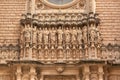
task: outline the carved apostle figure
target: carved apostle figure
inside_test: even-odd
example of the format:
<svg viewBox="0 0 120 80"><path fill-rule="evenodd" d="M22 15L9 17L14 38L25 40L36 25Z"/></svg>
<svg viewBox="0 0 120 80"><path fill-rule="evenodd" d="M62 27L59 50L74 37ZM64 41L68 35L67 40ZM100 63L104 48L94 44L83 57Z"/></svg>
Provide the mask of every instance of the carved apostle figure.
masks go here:
<svg viewBox="0 0 120 80"><path fill-rule="evenodd" d="M44 44L48 44L49 40L49 32L46 26L44 29L44 35L43 33L44 40Z"/></svg>
<svg viewBox="0 0 120 80"><path fill-rule="evenodd" d="M25 40L24 39L24 33L25 29L22 27L20 35L20 47L22 48L24 44Z"/></svg>
<svg viewBox="0 0 120 80"><path fill-rule="evenodd" d="M87 26L84 26L83 31L83 37L84 43L87 43Z"/></svg>
<svg viewBox="0 0 120 80"><path fill-rule="evenodd" d="M52 47L50 51L51 55L51 59L56 59L56 51L54 47Z"/></svg>
<svg viewBox="0 0 120 80"><path fill-rule="evenodd" d="M36 55L37 51L37 47L35 46L33 46L32 51L32 58L36 58L37 57L37 53Z"/></svg>
<svg viewBox="0 0 120 80"><path fill-rule="evenodd" d="M78 44L82 44L82 31L80 27L79 27L77 31L77 38Z"/></svg>
<svg viewBox="0 0 120 80"><path fill-rule="evenodd" d="M57 29L58 39L58 44L62 44L63 40L63 34L62 27L60 25L58 31Z"/></svg>
<svg viewBox="0 0 120 80"><path fill-rule="evenodd" d="M72 32L72 44L76 44L77 36L77 32L75 27L73 27Z"/></svg>
<svg viewBox="0 0 120 80"><path fill-rule="evenodd" d="M94 42L96 37L96 31L95 26L92 25L90 31L90 38L91 42Z"/></svg>
<svg viewBox="0 0 120 80"><path fill-rule="evenodd" d="M32 37L33 35L32 40L33 44L37 44L37 30L35 25L33 28L33 33Z"/></svg>
<svg viewBox="0 0 120 80"><path fill-rule="evenodd" d="M41 26L38 31L38 43L41 44L42 42L43 34L43 30L42 32Z"/></svg>
<svg viewBox="0 0 120 80"><path fill-rule="evenodd" d="M66 48L66 55L67 59L71 59L72 57L71 51L68 45Z"/></svg>
<svg viewBox="0 0 120 80"><path fill-rule="evenodd" d="M65 33L65 41L66 43L70 43L71 40L71 36L69 28L67 27L64 33Z"/></svg>
<svg viewBox="0 0 120 80"><path fill-rule="evenodd" d="M50 38L51 44L55 44L56 42L56 31L54 27L53 26L50 32Z"/></svg>
<svg viewBox="0 0 120 80"><path fill-rule="evenodd" d="M26 47L29 47L31 40L31 29L29 25L27 25L25 29L24 34L25 39Z"/></svg>

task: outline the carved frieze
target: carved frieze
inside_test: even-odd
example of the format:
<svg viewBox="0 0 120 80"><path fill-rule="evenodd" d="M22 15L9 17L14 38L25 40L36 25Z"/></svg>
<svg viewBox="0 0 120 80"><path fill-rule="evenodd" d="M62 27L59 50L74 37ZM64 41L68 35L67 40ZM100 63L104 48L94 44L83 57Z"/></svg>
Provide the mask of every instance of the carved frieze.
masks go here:
<svg viewBox="0 0 120 80"><path fill-rule="evenodd" d="M4 44L5 45L0 45L0 54L1 52L0 56L0 60L17 60L19 57L20 50L19 45L11 45L13 44L8 45Z"/></svg>

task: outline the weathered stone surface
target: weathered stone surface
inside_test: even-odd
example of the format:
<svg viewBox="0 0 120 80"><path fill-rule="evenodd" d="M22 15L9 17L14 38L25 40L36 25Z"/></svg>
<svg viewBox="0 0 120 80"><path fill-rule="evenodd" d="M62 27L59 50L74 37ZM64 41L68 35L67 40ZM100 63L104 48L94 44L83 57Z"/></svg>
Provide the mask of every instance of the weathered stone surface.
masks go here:
<svg viewBox="0 0 120 80"><path fill-rule="evenodd" d="M64 80L104 80L120 80L120 0L74 0L75 2L61 6L54 5L44 2L48 0L0 0L0 80ZM35 14L33 19L26 18L26 22L22 21L21 18L25 18L20 15L28 13L27 14L39 13L37 18ZM99 22L97 22L96 18L92 17L92 13L88 16L89 10L99 14L100 24L95 24ZM79 14L87 12L87 14ZM27 17L32 17L31 15ZM77 25L77 27L73 27ZM64 28L63 26L64 23ZM79 35L79 40L78 38Z"/></svg>

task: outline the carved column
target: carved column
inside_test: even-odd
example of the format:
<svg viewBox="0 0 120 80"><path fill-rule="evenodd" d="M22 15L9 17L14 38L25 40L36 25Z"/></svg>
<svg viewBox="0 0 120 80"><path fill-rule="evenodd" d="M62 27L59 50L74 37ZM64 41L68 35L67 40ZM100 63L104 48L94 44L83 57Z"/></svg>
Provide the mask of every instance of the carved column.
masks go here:
<svg viewBox="0 0 120 80"><path fill-rule="evenodd" d="M89 65L84 65L83 76L83 80L90 80L89 73L90 75L90 72Z"/></svg>
<svg viewBox="0 0 120 80"><path fill-rule="evenodd" d="M98 66L99 78L99 80L103 80L103 73L104 75L103 66L101 65L99 66Z"/></svg>
<svg viewBox="0 0 120 80"><path fill-rule="evenodd" d="M34 66L31 66L30 69L30 80L36 80L37 76L36 78L36 70Z"/></svg>
<svg viewBox="0 0 120 80"><path fill-rule="evenodd" d="M17 68L16 72L16 76L17 80L21 80L21 76L22 78L21 74L22 76L21 66L18 65Z"/></svg>

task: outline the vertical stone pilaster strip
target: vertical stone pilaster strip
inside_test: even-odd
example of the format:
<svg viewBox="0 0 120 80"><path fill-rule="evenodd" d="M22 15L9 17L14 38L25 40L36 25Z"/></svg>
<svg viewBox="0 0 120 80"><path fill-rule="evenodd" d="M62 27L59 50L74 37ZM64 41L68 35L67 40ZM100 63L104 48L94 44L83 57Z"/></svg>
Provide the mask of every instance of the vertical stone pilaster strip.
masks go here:
<svg viewBox="0 0 120 80"><path fill-rule="evenodd" d="M31 77L30 75L30 80L35 80L36 78L36 70L34 66L32 66L30 67L30 71Z"/></svg>
<svg viewBox="0 0 120 80"><path fill-rule="evenodd" d="M99 75L99 80L103 80L103 76L104 72L103 67L102 65L98 67Z"/></svg>
<svg viewBox="0 0 120 80"><path fill-rule="evenodd" d="M84 79L82 80L89 80L89 76L90 72L89 65L84 65L84 72L83 70Z"/></svg>
<svg viewBox="0 0 120 80"><path fill-rule="evenodd" d="M16 74L17 80L22 80L21 77L22 77L21 74L22 74L21 70L21 66L17 66L17 69Z"/></svg>

